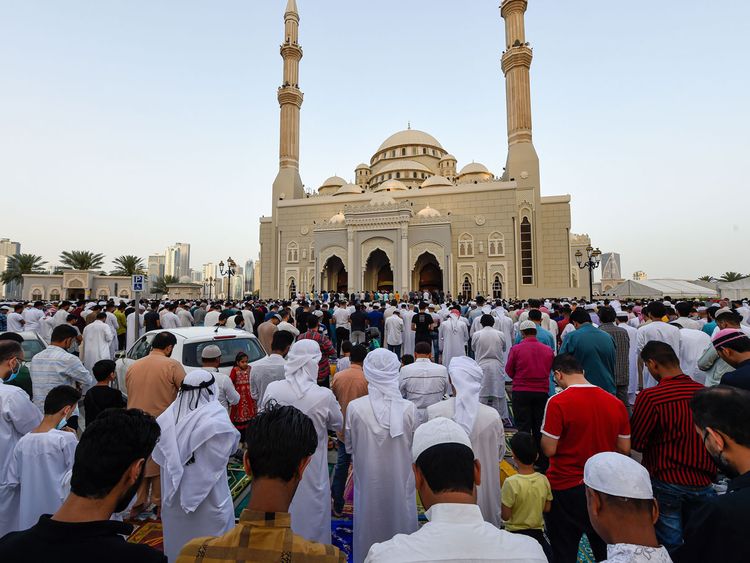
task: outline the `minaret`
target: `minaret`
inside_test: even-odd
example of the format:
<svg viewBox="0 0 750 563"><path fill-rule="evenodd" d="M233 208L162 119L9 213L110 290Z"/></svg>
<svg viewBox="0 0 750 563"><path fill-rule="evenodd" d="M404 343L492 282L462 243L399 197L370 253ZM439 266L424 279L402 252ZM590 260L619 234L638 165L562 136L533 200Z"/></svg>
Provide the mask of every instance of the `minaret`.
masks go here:
<svg viewBox="0 0 750 563"><path fill-rule="evenodd" d="M507 180L513 178L519 183L519 187L532 187L539 188L539 173L538 158L532 143L532 134L530 88L530 69L532 58L532 52L525 38L524 14L527 8L528 0L504 0L500 6L501 14L505 21L506 48L502 56L502 69L506 79L508 154L506 169Z"/></svg>
<svg viewBox="0 0 750 563"><path fill-rule="evenodd" d="M304 197L303 185L299 173L299 157L300 111L303 100L303 94L299 88L299 63L304 53L298 43L299 22L300 18L295 0L288 0L284 16L285 27L284 40L280 48L280 53L283 59L283 84L278 90L278 99L280 106L280 134L279 171L273 185L273 206L281 199L298 199Z"/></svg>

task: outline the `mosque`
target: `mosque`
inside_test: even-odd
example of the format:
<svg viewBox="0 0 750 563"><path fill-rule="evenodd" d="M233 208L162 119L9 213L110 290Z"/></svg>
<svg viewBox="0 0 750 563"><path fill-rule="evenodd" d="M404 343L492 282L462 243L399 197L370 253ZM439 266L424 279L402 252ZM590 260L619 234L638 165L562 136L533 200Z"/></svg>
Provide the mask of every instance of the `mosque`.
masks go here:
<svg viewBox="0 0 750 563"><path fill-rule="evenodd" d="M260 297L269 298L292 296L301 291L332 290L338 292L436 290L472 297L478 294L499 298L571 297L588 292L588 271L578 269L574 253L591 245L588 235L571 234L570 195L541 196L538 157L532 142L530 91L531 49L525 38L524 14L529 0L503 0L500 11L505 23L506 46L501 63L506 85L508 151L505 170L499 175L477 162L460 165L433 135L410 128L393 134L381 143L368 162L355 167L353 184L336 175L328 179L312 194L304 192L299 170L300 113L304 97L298 82L302 51L298 39L300 17L295 0L289 0L284 15L285 34L280 50L284 68L284 81L277 94L280 107L280 138L279 171L272 188L272 215L260 217Z"/></svg>

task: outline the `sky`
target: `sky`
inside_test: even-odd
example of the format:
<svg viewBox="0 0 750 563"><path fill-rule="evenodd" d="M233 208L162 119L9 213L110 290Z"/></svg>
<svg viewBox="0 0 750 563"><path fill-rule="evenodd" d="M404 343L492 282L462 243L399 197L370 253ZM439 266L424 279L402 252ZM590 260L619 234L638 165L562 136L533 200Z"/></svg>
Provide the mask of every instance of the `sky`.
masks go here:
<svg viewBox="0 0 750 563"><path fill-rule="evenodd" d="M5 206L0 232L55 265L60 251L82 249L105 253L108 260L125 253L146 257L177 241L191 243L191 267L232 257L240 264L258 254L258 216L270 213L271 186L278 168L278 105L275 92L281 82L282 62L279 52L286 0L0 0L0 194ZM651 277L691 278L750 269L744 249L749 245L747 170L750 123L747 26L750 2L727 0L720 7L696 0L625 1L529 0L525 32L534 52L531 76L534 143L540 158L542 195L572 195L572 232L589 234L600 250L620 252L625 278L642 269ZM307 188L315 188L334 173L352 181L356 164L368 161L384 138L408 125L433 134L461 165L477 160L499 175L507 154L504 82L499 62L505 35L496 0L379 0L299 0L303 54L299 84L305 95L301 121L301 176Z"/></svg>

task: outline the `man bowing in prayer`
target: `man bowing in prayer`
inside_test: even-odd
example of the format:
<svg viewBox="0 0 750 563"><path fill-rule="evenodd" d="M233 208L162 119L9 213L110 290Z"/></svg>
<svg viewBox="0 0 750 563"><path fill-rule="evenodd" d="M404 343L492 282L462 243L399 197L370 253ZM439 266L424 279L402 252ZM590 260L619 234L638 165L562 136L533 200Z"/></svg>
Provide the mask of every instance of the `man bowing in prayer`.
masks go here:
<svg viewBox="0 0 750 563"><path fill-rule="evenodd" d="M204 370L195 370L185 376L176 399L157 419L162 435L152 455L154 460L161 468L161 517L163 525L164 551L170 561L175 561L182 547L193 538L206 535L217 536L227 532L234 527L234 509L226 475L226 468L230 455L237 450L240 435L231 422L226 410L217 400L214 375Z"/></svg>
<svg viewBox="0 0 750 563"><path fill-rule="evenodd" d="M317 385L318 371L318 364L322 356L320 346L316 340L304 339L294 343L290 349L285 366L285 379L273 382L268 385L263 396L263 407L273 400L282 405L294 406L308 416L313 422L318 438L316 450L303 476L290 507L292 531L311 541L327 544L331 544L331 509L329 476L327 459L328 431L341 431L343 422L340 406L331 390Z"/></svg>
<svg viewBox="0 0 750 563"><path fill-rule="evenodd" d="M439 327L439 348L442 354L442 364L447 367L453 357L466 355L465 347L469 337L467 324L460 319L460 311L452 308L446 321L441 323Z"/></svg>
<svg viewBox="0 0 750 563"><path fill-rule="evenodd" d="M110 351L110 344L115 338L115 333L110 326L106 324L107 314L103 312L96 313L96 320L90 324L86 326L83 332L83 362L85 367L91 372L94 366L99 360L108 359L112 359Z"/></svg>
<svg viewBox="0 0 750 563"><path fill-rule="evenodd" d="M400 361L394 353L384 349L377 349L367 354L363 366L369 394L350 402L348 406L345 435L346 450L352 454L354 472L354 523L353 537L354 563L361 563L374 543L386 541L396 534L409 534L417 530L416 493L411 454L413 433L419 424L415 404L402 398L398 383Z"/></svg>
<svg viewBox="0 0 750 563"><path fill-rule="evenodd" d="M467 432L471 441L472 449L481 465L481 480L477 490L477 501L485 521L500 527L502 521L500 504L501 488L499 473L499 460L503 458L505 451L505 438L503 424L496 410L479 402L483 379L483 369L472 359L465 356L455 358L451 361L449 372L456 396L428 407L427 414L429 420L439 417L451 418Z"/></svg>

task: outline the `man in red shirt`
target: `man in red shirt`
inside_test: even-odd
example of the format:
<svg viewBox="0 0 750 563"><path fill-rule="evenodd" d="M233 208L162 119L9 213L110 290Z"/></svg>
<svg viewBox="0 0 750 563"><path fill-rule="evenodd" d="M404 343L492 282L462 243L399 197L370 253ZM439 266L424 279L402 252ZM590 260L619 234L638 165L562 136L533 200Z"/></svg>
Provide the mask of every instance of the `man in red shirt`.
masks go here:
<svg viewBox="0 0 750 563"><path fill-rule="evenodd" d="M552 510L544 516L555 563L576 563L579 543L583 533L587 535L596 560L601 561L607 558L606 544L595 532L588 516L584 486L582 482L584 465L589 458L600 452L616 451L628 456L630 452L630 426L627 412L622 402L613 395L587 381L581 366L574 356L567 354L555 357L552 367L554 378L563 391L548 400L544 416L541 443L543 453L550 459L550 467L546 474L553 492Z"/></svg>
<svg viewBox="0 0 750 563"><path fill-rule="evenodd" d="M693 417L690 408L690 402L696 392L704 387L682 372L677 354L669 344L657 340L646 343L641 353L641 359L658 384L639 393L636 400L632 420L632 447L643 453L643 464L651 475L653 492L659 505L659 517L655 527L658 541L672 552L683 543L683 505L695 501L701 501L715 493L711 485L716 476L716 468L694 427Z"/></svg>

